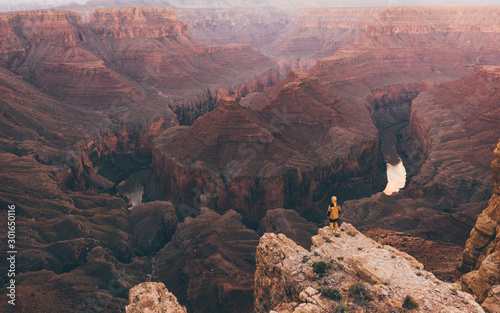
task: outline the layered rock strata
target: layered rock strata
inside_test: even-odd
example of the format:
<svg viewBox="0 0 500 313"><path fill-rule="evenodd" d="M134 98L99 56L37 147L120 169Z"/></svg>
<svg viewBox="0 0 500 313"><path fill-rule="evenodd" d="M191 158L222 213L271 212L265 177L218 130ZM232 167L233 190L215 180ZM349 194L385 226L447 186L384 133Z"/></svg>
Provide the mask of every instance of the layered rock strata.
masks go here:
<svg viewBox="0 0 500 313"><path fill-rule="evenodd" d="M311 246L311 237L317 233L318 227L314 224L299 216L297 212L292 210L278 209L268 211L265 217L260 220L258 232L261 235L268 232L275 233L282 233L306 249Z"/></svg>
<svg viewBox="0 0 500 313"><path fill-rule="evenodd" d="M404 297L411 296L418 305L418 312L484 312L469 293L461 291L459 287L440 281L431 273L423 269L423 265L412 257L389 246L382 246L362 235L352 225L344 223L336 235L326 228L321 229L312 239L314 245L309 252L282 234L267 233L261 239L256 253L257 269L255 276L255 312L331 312L342 309L357 312L378 312L383 311L404 312Z"/></svg>
<svg viewBox="0 0 500 313"><path fill-rule="evenodd" d="M152 272L151 259L145 255L156 254L158 248L155 244L165 245L167 239L161 235L174 233L177 226L174 208L171 203L160 202L143 204L136 213L130 213L124 200L110 195L66 192L61 194L53 193L52 210L58 210L56 217L53 212L43 212L43 202L35 198L30 201L40 204L40 213L23 205L16 206L16 235L23 240L17 241L16 246L19 252L16 256L16 307L20 308L20 312L47 312L110 311L121 311L127 302L128 290L135 285L146 280L148 273ZM169 216L170 225L159 218L157 224L149 223L148 232L144 231L141 217L146 211L152 216ZM35 177L39 177L37 189L39 193L52 191L49 187L50 180L42 175L47 173L37 171ZM3 311L7 312L11 310L4 294L0 306ZM18 160L17 165L26 167L30 163L25 160ZM23 175L17 179L33 179L33 173L29 176ZM6 207L10 203L2 200L1 204ZM8 181L2 176L1 181Z"/></svg>
<svg viewBox="0 0 500 313"><path fill-rule="evenodd" d="M500 247L498 243L500 240L500 155L500 142L494 152L495 159L491 164L495 186L494 193L489 201L488 206L479 216L467 242L459 269L463 272L469 272L460 279L467 290L471 292L475 295L478 302L482 303L483 308L488 312L496 312L500 306L500 301L498 290L500 286Z"/></svg>
<svg viewBox="0 0 500 313"><path fill-rule="evenodd" d="M94 10L88 23L84 24L77 13L63 10L47 10L7 13L0 18L1 65L20 75L32 84L60 100L86 107L90 107L114 114L130 122L138 122L133 113L141 104L141 114L150 121L162 117L169 121L174 119L169 106L195 103L209 90L216 93L219 88L231 89L233 85L246 83L275 66L271 60L249 46L242 45L208 46L201 44L190 37L187 32L187 26L177 20L171 8L111 8Z"/></svg>
<svg viewBox="0 0 500 313"><path fill-rule="evenodd" d="M336 94L325 88L313 77L302 72L294 72L289 78L272 89L276 96L258 109L242 108L235 99L225 98L218 108L197 120L191 127L173 127L157 140L153 160L159 183L166 195L171 195L175 201L195 210L197 205L206 205L223 211L227 208L232 208L256 222L263 217L267 210L282 207L303 213L322 204L334 193L345 199L371 193L377 143L376 132L367 113L360 112Z"/></svg>
<svg viewBox="0 0 500 313"><path fill-rule="evenodd" d="M346 205L345 218L360 225L361 230L368 225L402 231L429 239L438 239L462 245L464 244L477 216L481 211L491 194L492 184L489 166L491 159L491 152L498 139L496 120L500 117L497 104L500 98L498 91L498 68L491 66L476 67L473 73L455 81L434 86L427 92L421 93L412 103L409 127L402 131L400 150L403 158L413 165L410 169L413 174L404 191L398 196L375 195L370 199L358 200Z"/></svg>

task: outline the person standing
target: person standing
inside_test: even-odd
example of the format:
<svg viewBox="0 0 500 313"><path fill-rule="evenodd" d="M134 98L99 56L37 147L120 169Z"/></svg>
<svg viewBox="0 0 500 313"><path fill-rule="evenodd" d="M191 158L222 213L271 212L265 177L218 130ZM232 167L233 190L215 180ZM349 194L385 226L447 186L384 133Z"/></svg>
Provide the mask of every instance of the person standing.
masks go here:
<svg viewBox="0 0 500 313"><path fill-rule="evenodd" d="M328 208L327 216L328 216L330 223L330 230L333 231L338 231L338 223L339 217L341 213L341 208L337 203L337 198L338 197L334 196L331 198L331 202Z"/></svg>

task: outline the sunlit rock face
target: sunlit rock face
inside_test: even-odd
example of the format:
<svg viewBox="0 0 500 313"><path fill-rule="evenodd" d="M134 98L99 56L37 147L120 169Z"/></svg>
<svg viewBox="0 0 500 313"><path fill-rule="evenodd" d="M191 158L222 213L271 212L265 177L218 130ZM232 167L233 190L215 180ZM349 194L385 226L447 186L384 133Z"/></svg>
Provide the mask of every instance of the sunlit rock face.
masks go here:
<svg viewBox="0 0 500 313"><path fill-rule="evenodd" d="M298 245L283 234L267 233L261 237L256 255L257 269L255 275L255 311L288 313L299 312L332 312L341 307L341 303L348 307L349 312L381 312L385 311L400 312L406 311L402 306L406 295L410 295L419 305L419 310L434 312L484 312L478 303L474 302L472 295L461 291L452 284L440 281L431 273L423 269L423 265L411 256L392 247L380 245L358 232L352 225L345 223L336 235L326 227L319 229L318 234L312 237L313 245L309 251ZM353 286L364 289L367 295L362 297L353 290ZM336 296L328 297L326 290L337 290Z"/></svg>
<svg viewBox="0 0 500 313"><path fill-rule="evenodd" d="M494 152L495 159L491 164L495 186L494 193L489 202L487 207L479 216L474 228L471 232L465 248L459 270L466 273L461 279L466 289L474 294L478 302L482 303L483 308L488 312L495 312L500 305L500 299L498 296L498 288L500 284L500 249L499 245L500 229L499 225L500 215L500 142Z"/></svg>

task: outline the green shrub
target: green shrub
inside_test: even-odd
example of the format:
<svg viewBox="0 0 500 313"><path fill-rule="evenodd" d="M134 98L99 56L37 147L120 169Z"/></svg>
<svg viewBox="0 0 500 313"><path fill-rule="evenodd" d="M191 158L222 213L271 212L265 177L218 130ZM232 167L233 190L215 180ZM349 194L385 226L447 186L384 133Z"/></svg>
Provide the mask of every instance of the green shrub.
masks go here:
<svg viewBox="0 0 500 313"><path fill-rule="evenodd" d="M364 285L358 282L359 283L354 283L349 286L348 292L349 296L356 298L361 300L372 301L373 299L369 292Z"/></svg>
<svg viewBox="0 0 500 313"><path fill-rule="evenodd" d="M313 268L313 272L321 276L322 275L329 269L333 266L332 265L323 261L318 261L320 262L313 262L312 266Z"/></svg>
<svg viewBox="0 0 500 313"><path fill-rule="evenodd" d="M404 299L402 307L406 309L418 309L419 305L410 295L407 295Z"/></svg>
<svg viewBox="0 0 500 313"><path fill-rule="evenodd" d="M340 301L342 297L340 291L336 288L324 288L320 290L322 296L323 296L331 300L338 301Z"/></svg>
<svg viewBox="0 0 500 313"><path fill-rule="evenodd" d="M346 232L348 233L347 234L352 237L354 237L356 234L350 230Z"/></svg>
<svg viewBox="0 0 500 313"><path fill-rule="evenodd" d="M348 313L348 308L346 304L342 303L341 303L337 305L334 311L334 313Z"/></svg>

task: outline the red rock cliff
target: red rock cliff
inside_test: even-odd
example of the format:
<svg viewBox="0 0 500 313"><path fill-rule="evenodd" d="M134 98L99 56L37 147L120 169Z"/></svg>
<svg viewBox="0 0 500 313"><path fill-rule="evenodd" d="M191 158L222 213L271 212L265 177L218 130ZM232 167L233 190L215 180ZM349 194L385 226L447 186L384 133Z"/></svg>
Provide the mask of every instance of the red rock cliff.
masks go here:
<svg viewBox="0 0 500 313"><path fill-rule="evenodd" d="M500 209L500 144L499 142L494 152L495 158L491 164L495 186L494 193L490 200L487 208L480 214L467 242L463 255L463 260L459 267L462 272L470 272L462 277L462 282L467 290L473 293L486 311L491 313L496 312L500 306Z"/></svg>
<svg viewBox="0 0 500 313"><path fill-rule="evenodd" d="M286 80L270 90L270 94L276 94L268 104L256 110L241 107L235 100L225 99L218 108L197 120L192 127L173 128L156 141L154 160L157 176L165 194L192 208L198 205L208 205L221 210L233 209L254 220L262 218L267 210L282 207L304 212L321 204L335 192L344 198L371 192L377 143L376 134L368 114L364 115L305 73L295 73Z"/></svg>
<svg viewBox="0 0 500 313"><path fill-rule="evenodd" d="M174 11L170 8L150 8L133 7L129 8L106 8L94 10L91 16L89 25L94 32L100 36L108 36L118 38L156 38L171 37L187 35L187 26L181 22L177 21Z"/></svg>

